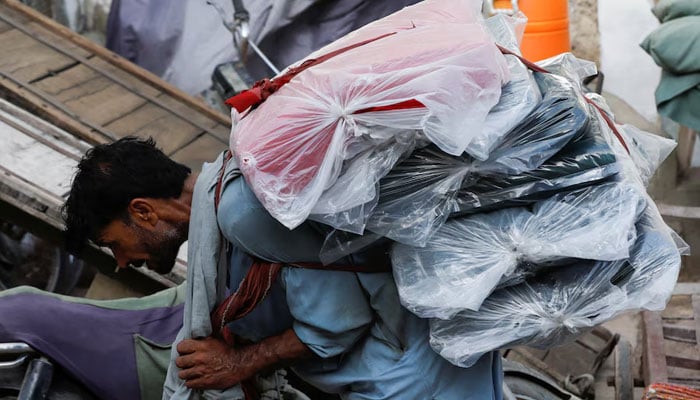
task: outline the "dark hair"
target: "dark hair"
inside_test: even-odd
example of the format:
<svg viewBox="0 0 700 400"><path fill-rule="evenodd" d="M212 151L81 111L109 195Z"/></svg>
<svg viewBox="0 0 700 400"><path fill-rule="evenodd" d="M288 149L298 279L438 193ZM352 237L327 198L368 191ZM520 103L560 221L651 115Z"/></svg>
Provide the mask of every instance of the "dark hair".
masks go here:
<svg viewBox="0 0 700 400"><path fill-rule="evenodd" d="M96 146L88 151L79 162L69 195L63 207L63 216L66 226L66 246L69 251L76 254L80 253L88 240L95 241L101 230L112 221L119 217L126 217L128 205L134 198L175 198L181 195L184 183L191 170L187 167L172 160L156 147L155 141L151 138L144 139L128 136L111 143Z"/></svg>

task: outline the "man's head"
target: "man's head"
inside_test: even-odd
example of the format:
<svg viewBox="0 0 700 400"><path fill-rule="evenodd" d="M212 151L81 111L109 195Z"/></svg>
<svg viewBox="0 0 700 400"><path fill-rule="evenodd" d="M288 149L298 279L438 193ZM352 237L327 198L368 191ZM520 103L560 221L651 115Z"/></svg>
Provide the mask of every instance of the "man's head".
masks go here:
<svg viewBox="0 0 700 400"><path fill-rule="evenodd" d="M186 239L189 219L189 202L179 201L191 169L170 159L158 149L152 139L144 140L133 137L126 137L113 143L94 147L87 152L78 165L69 196L62 210L66 226L66 243L69 251L78 254L89 240L100 246L110 248L120 266L147 264L149 268L164 274L172 269L180 246Z"/></svg>

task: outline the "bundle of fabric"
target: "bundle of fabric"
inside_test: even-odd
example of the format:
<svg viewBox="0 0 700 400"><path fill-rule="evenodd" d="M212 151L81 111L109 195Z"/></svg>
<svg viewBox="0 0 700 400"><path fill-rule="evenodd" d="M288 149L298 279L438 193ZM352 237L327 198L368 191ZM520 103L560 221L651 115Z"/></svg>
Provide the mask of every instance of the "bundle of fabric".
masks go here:
<svg viewBox="0 0 700 400"><path fill-rule="evenodd" d="M490 213L481 213L468 217L451 219L431 238L425 248L395 244L392 255L395 279L405 306L421 317L449 318L462 309L478 310L484 300L499 284L514 283L542 268L566 263L575 258L586 258L594 260L615 260L627 258L630 245L636 237L635 223L645 206L645 199L633 185L610 183L558 195L534 205L533 209L520 207L505 209Z"/></svg>
<svg viewBox="0 0 700 400"><path fill-rule="evenodd" d="M502 86L509 81L508 65L483 25L478 0L425 1L365 26L314 53L304 62L290 68L279 76L231 99L233 124L231 146L242 171L261 202L272 215L290 229L300 225L312 212L325 214L343 211L367 202L375 197L375 183L390 169L392 161L413 150L413 141L420 136L449 154L460 155L481 131L488 113L499 101Z"/></svg>
<svg viewBox="0 0 700 400"><path fill-rule="evenodd" d="M438 231L425 248L395 245L392 254L395 276L403 304L419 315L431 318L431 345L445 358L458 365L470 366L485 352L524 344L546 348L570 340L583 331L628 311L640 309L661 310L672 293L680 266L680 256L684 245L664 223L653 202L645 192L644 185L673 147L672 141L645 133L631 126L617 126L618 139L599 113L590 123L598 127L617 157L620 169L611 182L557 195L536 203L530 208L510 208L490 213L481 213L450 220ZM621 141L627 144L629 155Z"/></svg>
<svg viewBox="0 0 700 400"><path fill-rule="evenodd" d="M615 126L602 98L585 94L579 80L595 72L594 65L565 54L534 66L516 56L513 24L502 16L489 21L490 35L479 17L480 2L468 0L427 1L365 27L319 51L305 62L233 99L232 149L251 188L266 210L287 228L320 222L329 234L318 258L326 264L357 252L378 240L392 241L392 265L402 304L420 317L431 318L433 348L454 364L468 366L484 352L517 344L553 344L626 310L661 307L672 288L679 265L679 253L670 230L664 224L643 186L669 151L669 142L628 127ZM497 48L491 35L503 46Z"/></svg>
<svg viewBox="0 0 700 400"><path fill-rule="evenodd" d="M697 112L700 102L700 3L696 0L662 0L652 10L662 24L642 41L641 46L662 69L662 77L655 94L657 107L660 114L700 132L700 117Z"/></svg>
<svg viewBox="0 0 700 400"><path fill-rule="evenodd" d="M522 344L547 348L565 342L584 331L610 319L623 312L642 308L662 310L675 284L680 263L680 257L674 241L663 225L640 223L638 227L639 236L630 250L630 257L612 261L597 261L583 260L542 273L520 284L497 290L487 298L478 311L465 310L448 320L432 319L431 324L431 346L444 357L458 365L470 366L483 354L494 349L511 347Z"/></svg>

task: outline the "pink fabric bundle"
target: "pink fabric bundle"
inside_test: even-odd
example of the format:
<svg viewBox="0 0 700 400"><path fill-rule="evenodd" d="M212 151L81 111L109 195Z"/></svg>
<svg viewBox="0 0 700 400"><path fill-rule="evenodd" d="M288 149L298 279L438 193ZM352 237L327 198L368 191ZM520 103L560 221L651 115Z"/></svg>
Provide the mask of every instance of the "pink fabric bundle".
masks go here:
<svg viewBox="0 0 700 400"><path fill-rule="evenodd" d="M245 177L261 202L272 215L291 230L313 214L335 214L369 202L376 197L376 182L389 171L402 155L412 150L416 140L426 138L449 154L460 155L480 131L489 110L498 102L502 85L509 80L508 70L503 57L482 25L479 0L427 0L368 25L315 52L307 60L317 59L336 51L333 56L308 68L295 71L288 83L282 73L277 82L285 81L256 108L232 112L231 148ZM344 48L366 42L348 50Z"/></svg>

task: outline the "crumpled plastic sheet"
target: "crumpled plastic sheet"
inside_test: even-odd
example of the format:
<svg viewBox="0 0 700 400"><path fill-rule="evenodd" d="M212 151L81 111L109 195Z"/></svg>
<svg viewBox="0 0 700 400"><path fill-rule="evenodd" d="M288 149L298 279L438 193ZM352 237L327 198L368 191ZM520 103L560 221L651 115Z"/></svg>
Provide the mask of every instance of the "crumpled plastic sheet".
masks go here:
<svg viewBox="0 0 700 400"><path fill-rule="evenodd" d="M395 244L391 252L394 276L403 305L420 317L450 318L462 309L478 310L484 300L503 281L517 282L545 267L565 263L574 257L601 260L613 260L627 258L629 248L636 236L634 224L646 206L646 199L635 186L618 183L609 183L557 195L535 204L533 208L510 208L490 213L477 214L467 217L451 219L432 236L424 248Z"/></svg>
<svg viewBox="0 0 700 400"><path fill-rule="evenodd" d="M374 196L383 168L374 170L344 165L348 159L360 163L380 163L388 154L374 148L387 143L399 136L418 131L445 152L460 155L481 129L488 113L499 100L502 86L510 79L507 64L484 27L480 12L481 2L476 0L434 0L419 3L366 26L315 52L309 58L386 34L390 35L347 51L301 72L255 108L239 113L232 109L231 149L239 162L241 170L258 198L271 215L290 229L299 225L318 207L316 214L346 211L348 206ZM381 109L412 100L420 102L424 107L401 109ZM341 177L343 173L369 173L362 181L351 176ZM324 191L335 186L325 197L326 204L317 205Z"/></svg>
<svg viewBox="0 0 700 400"><path fill-rule="evenodd" d="M545 348L560 344L571 340L577 335L624 312L641 309L662 310L672 292L680 267L680 254L672 237L662 222L649 222L657 219L649 212L637 226L639 234L628 259L609 261L583 260L542 273L518 285L497 290L486 299L478 311L464 310L449 320L431 319L431 347L445 358L456 365L468 368L486 352L525 344Z"/></svg>

